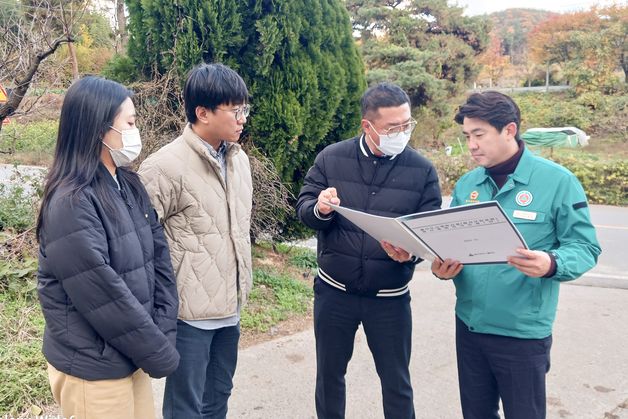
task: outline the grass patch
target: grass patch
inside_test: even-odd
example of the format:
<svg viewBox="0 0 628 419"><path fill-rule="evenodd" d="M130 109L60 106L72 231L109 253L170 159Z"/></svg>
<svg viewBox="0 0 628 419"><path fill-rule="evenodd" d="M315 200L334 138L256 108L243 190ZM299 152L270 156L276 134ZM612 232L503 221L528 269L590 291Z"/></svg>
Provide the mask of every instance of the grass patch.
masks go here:
<svg viewBox="0 0 628 419"><path fill-rule="evenodd" d="M17 417L21 412L34 406L42 406L53 401L50 391L46 370L46 362L41 350L44 325L44 319L36 299L30 294L16 294L12 292L2 292L0 296L0 338L3 343L0 347L0 363L3 367L3 374L0 391L0 412Z"/></svg>
<svg viewBox="0 0 628 419"><path fill-rule="evenodd" d="M0 415L7 414L16 416L29 408L33 411L38 411L36 407L52 402L46 371L46 362L41 351L44 325L44 320L36 294L36 279L37 261L34 254L36 246L32 232L18 234L11 232L0 232L0 342L0 362L3 372L0 384Z"/></svg>
<svg viewBox="0 0 628 419"><path fill-rule="evenodd" d="M241 323L242 329L257 332L266 332L273 326L293 315L301 315L306 313L311 306L311 300L313 296L311 286L288 275L263 268L254 270L254 287L250 294L248 303L242 313Z"/></svg>
<svg viewBox="0 0 628 419"><path fill-rule="evenodd" d="M25 124L12 123L2 128L0 132L0 148L3 152L0 156L1 162L13 164L32 165L48 165L52 160L57 137L58 125L58 120L42 120L29 122Z"/></svg>
<svg viewBox="0 0 628 419"><path fill-rule="evenodd" d="M252 333L267 332L275 325L294 316L303 316L311 310L312 306L313 293L311 283L312 271L316 266L316 257L314 252L310 250L281 244L270 245L265 242L254 247L253 253L254 259L253 288L249 296L249 300L242 313L241 323L244 333Z"/></svg>

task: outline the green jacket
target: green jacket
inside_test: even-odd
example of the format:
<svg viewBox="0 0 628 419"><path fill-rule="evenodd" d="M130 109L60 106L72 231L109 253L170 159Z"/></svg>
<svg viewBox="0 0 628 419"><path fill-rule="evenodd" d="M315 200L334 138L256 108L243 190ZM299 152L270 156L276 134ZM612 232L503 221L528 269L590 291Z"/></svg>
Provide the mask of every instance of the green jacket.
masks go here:
<svg viewBox="0 0 628 419"><path fill-rule="evenodd" d="M555 275L548 278L532 278L505 264L468 265L454 280L457 295L456 314L468 326L471 331L522 338L540 339L551 335L556 312L560 282L576 279L595 266L601 250L591 221L585 193L579 181L570 171L555 163L533 155L529 150L525 149L515 171L499 191L485 168L479 167L462 176L454 188L452 206L494 200L498 201L510 219L521 233L530 249L534 250L551 251L555 256L557 267Z"/></svg>

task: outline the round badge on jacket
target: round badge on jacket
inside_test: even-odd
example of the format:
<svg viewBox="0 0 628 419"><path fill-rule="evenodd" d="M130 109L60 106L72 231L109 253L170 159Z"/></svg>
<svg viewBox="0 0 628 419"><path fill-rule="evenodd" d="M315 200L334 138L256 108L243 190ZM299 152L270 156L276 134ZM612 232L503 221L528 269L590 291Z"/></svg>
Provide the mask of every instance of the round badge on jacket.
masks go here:
<svg viewBox="0 0 628 419"><path fill-rule="evenodd" d="M533 200L533 197L530 191L520 191L516 196L515 200L518 205L521 206L527 206L531 204Z"/></svg>

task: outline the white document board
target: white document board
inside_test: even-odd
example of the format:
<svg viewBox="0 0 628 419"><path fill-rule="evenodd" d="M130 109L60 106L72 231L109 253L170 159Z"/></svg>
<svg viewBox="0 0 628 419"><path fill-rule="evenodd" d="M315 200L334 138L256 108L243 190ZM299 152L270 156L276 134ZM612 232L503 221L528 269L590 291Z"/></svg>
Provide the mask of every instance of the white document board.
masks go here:
<svg viewBox="0 0 628 419"><path fill-rule="evenodd" d="M487 202L419 213L393 218L373 215L339 206L329 204L334 210L360 228L379 242L386 241L424 259L431 260L437 257L443 260L448 258L457 260L464 264L507 263L507 256L517 256L515 248L528 248L520 233L508 218L497 201Z"/></svg>

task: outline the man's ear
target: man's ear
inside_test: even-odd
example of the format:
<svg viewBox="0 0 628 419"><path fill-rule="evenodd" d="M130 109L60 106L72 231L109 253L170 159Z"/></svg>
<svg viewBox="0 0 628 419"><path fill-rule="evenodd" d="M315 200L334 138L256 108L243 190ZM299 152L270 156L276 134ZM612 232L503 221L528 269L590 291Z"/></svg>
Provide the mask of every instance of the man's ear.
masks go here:
<svg viewBox="0 0 628 419"><path fill-rule="evenodd" d="M361 120L361 125L362 131L368 134L370 134L371 126L368 120L364 119Z"/></svg>
<svg viewBox="0 0 628 419"><path fill-rule="evenodd" d="M204 124L208 124L209 120L208 119L208 114L212 111L202 106L198 106L195 108L195 112L197 119L197 121L202 123Z"/></svg>
<svg viewBox="0 0 628 419"><path fill-rule="evenodd" d="M516 138L517 130L517 126L515 122L511 122L505 126L504 129L509 139L514 139Z"/></svg>

